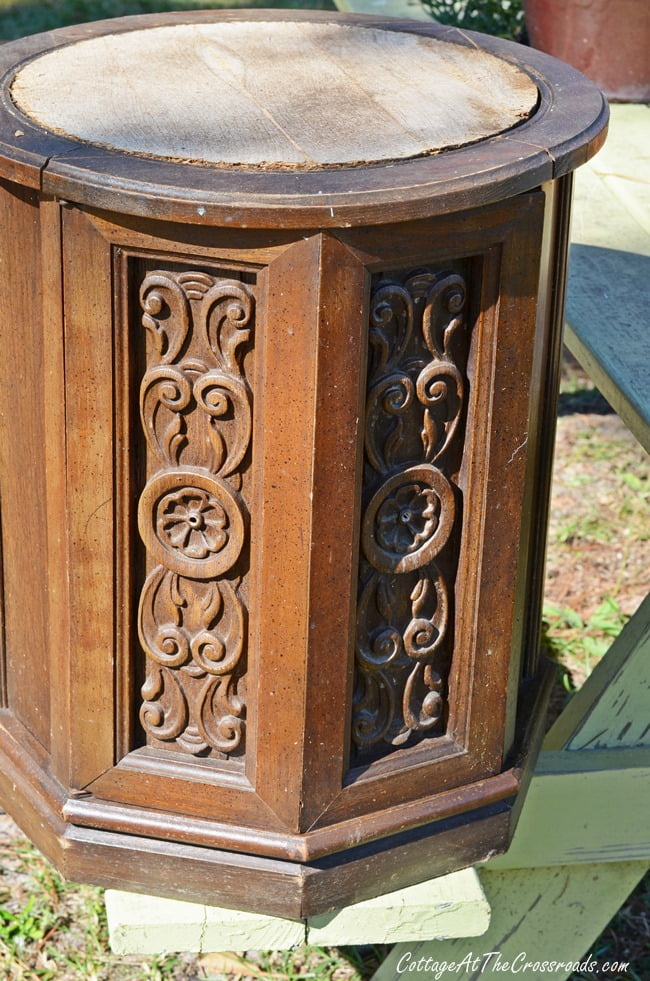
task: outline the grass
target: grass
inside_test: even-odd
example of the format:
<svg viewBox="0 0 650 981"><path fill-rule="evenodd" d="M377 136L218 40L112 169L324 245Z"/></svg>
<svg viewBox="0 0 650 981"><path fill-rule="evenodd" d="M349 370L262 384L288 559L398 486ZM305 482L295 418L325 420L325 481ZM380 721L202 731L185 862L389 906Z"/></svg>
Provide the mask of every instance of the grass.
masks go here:
<svg viewBox="0 0 650 981"><path fill-rule="evenodd" d="M373 947L324 948L313 946L304 946L292 951L276 952L253 952L254 960L249 957L235 957L231 954L213 954L202 958L202 967L210 972L215 971L219 974L242 971L246 977L261 981L276 979L280 981L297 981L308 977L316 981L362 981L375 972L389 948Z"/></svg>
<svg viewBox="0 0 650 981"><path fill-rule="evenodd" d="M593 424L576 434L572 462L563 476L565 487L577 489L582 495L593 486L593 471L596 466L607 478L604 493L609 495L610 507L609 521L602 521L601 511L603 490L596 494L588 494L587 507L576 508L574 518L557 531L560 541L573 544L581 540L592 540L604 543L620 537L631 525L636 525L639 518L645 517L650 496L650 485L646 474L635 473L629 469L634 462L634 446L622 454L620 443L617 439L602 438L602 431L598 423ZM614 487L618 488L622 483L635 493L629 499L614 495ZM596 444L593 438L596 432L601 434ZM646 539L649 533L641 528L640 532Z"/></svg>
<svg viewBox="0 0 650 981"><path fill-rule="evenodd" d="M52 981L64 978L86 978L99 977L97 966L106 963L107 932L101 891L93 887L76 885L65 882L62 878L31 844L24 839L5 842L0 851L2 874L0 882L0 962L8 979ZM66 943L59 942L62 936L66 936Z"/></svg>
<svg viewBox="0 0 650 981"><path fill-rule="evenodd" d="M564 607L551 602L544 603L544 645L561 664L560 673L563 686L571 693L576 689L575 674L578 667L582 680L586 679L621 630L627 620L615 599L607 596L588 619L570 607Z"/></svg>
<svg viewBox="0 0 650 981"><path fill-rule="evenodd" d="M566 360L560 402L554 490L549 531L551 544L547 570L547 602L545 608L545 643L561 661L565 682L571 689L580 686L647 592L647 570L650 563L650 534L647 515L650 502L650 468L647 457L574 362Z"/></svg>

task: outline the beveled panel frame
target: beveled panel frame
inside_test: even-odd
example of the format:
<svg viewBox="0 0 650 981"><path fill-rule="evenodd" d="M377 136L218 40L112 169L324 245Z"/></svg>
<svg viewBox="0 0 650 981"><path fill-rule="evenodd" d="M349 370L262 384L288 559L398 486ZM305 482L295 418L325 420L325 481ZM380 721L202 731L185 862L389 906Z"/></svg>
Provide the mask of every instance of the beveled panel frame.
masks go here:
<svg viewBox="0 0 650 981"><path fill-rule="evenodd" d="M77 531L69 557L73 581L94 575L108 582L104 611L93 609L93 646L84 635L83 621L91 614L80 591L71 600L74 661L69 668L71 701L101 692L100 723L90 740L87 717L71 719L69 771L58 770L60 782L77 789L65 812L76 823L108 827L282 857L313 857L338 851L354 839L380 837L409 822L419 825L488 802L511 798L517 778L501 772L506 754L504 735L519 553L517 530L522 523L535 301L545 196L540 191L482 211L479 228L470 213L376 230L311 233L205 232L152 223L141 231L103 214L63 208L63 247L67 318L65 347L73 390L66 392L70 514ZM132 609L132 541L135 525L128 464L132 429L128 390L133 384L127 267L133 256L163 268L164 261L257 271L257 344L255 353L251 589L247 754L243 769L135 745L133 724ZM468 258L472 262L470 405L461 485L465 500L462 539L477 544L462 550L457 607L456 642L450 685L454 693L447 734L352 771L348 762L361 490L360 469L369 293L373 272ZM90 381L77 360L90 337L95 363ZM81 533L91 515L97 538L92 553L83 546ZM511 503L480 516L495 489ZM486 419L500 418L486 445L481 429ZM84 490L84 466L98 468L93 487ZM471 684L489 665L490 684ZM508 541L504 554L493 555L497 541Z"/></svg>
<svg viewBox="0 0 650 981"><path fill-rule="evenodd" d="M348 772L343 790L318 823L323 826L408 800L416 800L494 775L502 769L508 749L504 736L508 697L516 699L517 680L509 690L510 658L518 643L516 600L520 566L528 543L519 541L519 530L525 520L527 441L536 311L538 260L544 217L544 200L542 192L519 197L505 206L484 210L480 227L472 228L468 215L394 227L380 251L372 232L352 231L338 233L370 272L471 257L477 267L471 277L478 290L470 300L475 319L469 362L470 396L465 449L460 481L464 499L462 541L456 602L455 648L450 679L450 713L446 734ZM489 665L490 684L473 683ZM491 495L500 503L497 509L486 507ZM499 543L506 543L503 554L498 554Z"/></svg>
<svg viewBox="0 0 650 981"><path fill-rule="evenodd" d="M138 541L135 514L138 492L133 460L138 458L137 392L139 385L133 335L138 329L128 291L134 287L129 262L145 259L150 267L184 265L188 268L248 269L249 265L209 248L172 246L166 241L136 234L131 245L121 243L129 236L109 221L87 215L73 207L64 209L64 298L70 312L66 320L66 358L69 365L67 399L67 451L69 512L83 527L99 509L86 505L86 495L103 496L110 517L97 534L92 556L106 608L95 602L91 590L78 588L72 601L72 626L93 623L96 643L103 645L103 657L97 659L83 636L72 645L69 681L72 699L93 696L83 693L84 678L103 699L93 741L83 729L88 720L72 720L69 744L72 748L67 780L62 772L59 777L77 790L79 800L93 794L127 803L162 802L176 812L213 813L216 788L220 805L232 821L266 827L278 824L254 795L241 763L217 760L193 762L179 754L139 745L133 705L139 701L137 632L133 596L136 590ZM68 558L73 580L87 578L89 558L75 539ZM76 361L91 341L94 371L90 385ZM81 325L92 323L87 303L102 312L94 331L81 334ZM96 477L90 488L85 485L83 466L95 467ZM83 427L83 443L77 452L74 429ZM77 399L86 400L78 415L74 414ZM91 285L105 294L96 300ZM84 283L72 271L83 269Z"/></svg>

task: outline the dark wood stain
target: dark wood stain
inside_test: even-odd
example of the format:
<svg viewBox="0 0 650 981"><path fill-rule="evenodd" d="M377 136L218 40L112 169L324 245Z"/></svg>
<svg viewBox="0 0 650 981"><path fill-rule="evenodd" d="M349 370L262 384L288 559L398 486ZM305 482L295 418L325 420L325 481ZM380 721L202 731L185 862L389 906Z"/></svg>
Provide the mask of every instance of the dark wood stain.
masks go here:
<svg viewBox="0 0 650 981"><path fill-rule="evenodd" d="M170 163L92 147L40 130L14 108L7 88L20 61L74 40L167 24L269 19L362 25L469 43L454 31L434 25L321 13L228 11L129 17L28 38L0 47L1 308L0 475L4 694L0 682L0 800L62 872L77 880L301 918L471 864L508 845L541 735L547 674L538 657L539 618L563 305L571 172L605 139L606 103L582 76L540 54L485 38L486 49L519 65L537 83L540 104L531 119L505 134L438 154L394 163L294 173Z"/></svg>

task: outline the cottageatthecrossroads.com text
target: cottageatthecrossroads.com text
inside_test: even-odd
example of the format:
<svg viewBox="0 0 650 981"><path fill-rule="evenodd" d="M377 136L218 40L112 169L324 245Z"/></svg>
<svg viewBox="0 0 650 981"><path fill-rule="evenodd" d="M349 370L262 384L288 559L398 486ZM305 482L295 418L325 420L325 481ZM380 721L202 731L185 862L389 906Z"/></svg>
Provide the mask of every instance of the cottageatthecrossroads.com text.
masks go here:
<svg viewBox="0 0 650 981"><path fill-rule="evenodd" d="M410 974L429 975L436 981L455 974L461 977L478 978L482 975L507 974L537 977L546 974L556 974L560 972L591 974L596 978L602 973L609 972L624 974L628 972L630 964L626 962L600 962L590 956L585 956L582 960L566 961L551 959L537 959L529 957L525 951L507 959L498 951L484 952L476 956L470 951L459 961L438 960L433 957L417 956L407 950L400 958L396 966L396 977L406 976Z"/></svg>

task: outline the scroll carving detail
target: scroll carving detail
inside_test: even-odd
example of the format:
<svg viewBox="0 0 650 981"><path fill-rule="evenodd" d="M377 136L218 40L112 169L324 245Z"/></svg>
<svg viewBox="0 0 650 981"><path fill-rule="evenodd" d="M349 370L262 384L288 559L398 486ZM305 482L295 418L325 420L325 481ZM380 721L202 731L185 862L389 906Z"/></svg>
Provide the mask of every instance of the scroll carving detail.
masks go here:
<svg viewBox="0 0 650 981"><path fill-rule="evenodd" d="M150 339L150 355L141 385L140 402L141 424L155 468L141 494L138 510L139 530L153 564L141 592L138 617L139 638L147 657L147 675L142 690L141 723L149 736L194 754L228 754L243 746L244 704L237 688L246 641L246 610L241 588L247 537L248 513L242 490L242 468L251 440L251 394L243 367L244 355L250 344L255 300L251 288L238 280L214 277L205 273L154 271L146 276L140 288L141 319Z"/></svg>
<svg viewBox="0 0 650 981"><path fill-rule="evenodd" d="M457 564L452 545L459 517L459 496L453 484L460 462L466 393L466 278L457 271L428 269L399 278L376 281L371 298L363 492L362 546L357 623L356 669L352 727L353 742L363 758L443 730L446 712L446 686L452 642L451 627L452 598Z"/></svg>

